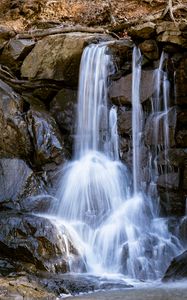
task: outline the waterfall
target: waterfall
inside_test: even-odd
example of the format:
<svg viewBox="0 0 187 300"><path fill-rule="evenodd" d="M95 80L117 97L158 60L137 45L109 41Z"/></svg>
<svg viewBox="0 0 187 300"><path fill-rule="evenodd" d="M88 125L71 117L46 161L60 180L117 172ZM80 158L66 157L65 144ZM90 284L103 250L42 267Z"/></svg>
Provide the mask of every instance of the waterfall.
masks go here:
<svg viewBox="0 0 187 300"><path fill-rule="evenodd" d="M63 168L56 197L59 201L55 213L69 232L75 246L84 260L87 272L95 274L113 273L122 273L128 277L142 279L152 279L159 278L163 273L172 257L179 251L178 241L168 232L165 220L158 219L150 198L143 195L141 191L140 156L141 148L142 118L140 99L141 59L140 51L135 47L133 54L133 86L132 90L133 104L133 184L133 194L131 184L131 177L127 168L119 159L117 123L117 108L109 105L108 96L109 75L115 70L106 44L90 45L83 52L80 68L79 92L78 101L74 159L66 164ZM71 264L71 270L79 273L80 269Z"/></svg>
<svg viewBox="0 0 187 300"><path fill-rule="evenodd" d="M140 188L140 172L141 164L140 166L141 152L141 146L140 148L141 140L142 129L143 115L142 110L140 102L140 90L141 68L141 53L139 49L140 48L134 47L133 52L133 68L132 89L132 101L133 113L132 117L133 139L133 185L134 193L136 194Z"/></svg>

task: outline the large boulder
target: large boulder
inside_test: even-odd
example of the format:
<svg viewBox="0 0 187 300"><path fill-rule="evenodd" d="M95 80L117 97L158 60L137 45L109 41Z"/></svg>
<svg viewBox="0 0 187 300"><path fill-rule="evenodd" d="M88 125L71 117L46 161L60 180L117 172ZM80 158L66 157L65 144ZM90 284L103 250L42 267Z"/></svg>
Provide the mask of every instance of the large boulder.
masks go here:
<svg viewBox="0 0 187 300"><path fill-rule="evenodd" d="M57 164L61 163L65 157L64 152L64 143L61 135L57 125L54 119L49 112L43 109L37 110L35 108L31 108L27 113L28 127L32 140L34 149L34 163L39 166L41 166L47 163L51 163L53 162Z"/></svg>
<svg viewBox="0 0 187 300"><path fill-rule="evenodd" d="M11 260L18 269L28 271L32 273L37 270L54 272L66 272L69 270L68 255L78 256L78 254L69 238L65 227L61 227L61 231L47 218L31 215L24 215L5 212L7 213L0 213L0 249L1 257L3 257Z"/></svg>
<svg viewBox="0 0 187 300"><path fill-rule="evenodd" d="M5 159L0 159L0 188L1 186L0 193L0 208L9 209L15 209L19 210L22 206L22 199L25 199L25 197L34 196L45 191L44 183L34 173L30 168L23 160L19 159L7 159L3 158Z"/></svg>
<svg viewBox="0 0 187 300"><path fill-rule="evenodd" d="M149 116L146 122L145 127L145 141L146 145L150 146L165 145L165 147L174 147L176 143L175 141L176 127L176 122L177 124L176 118L177 114L176 107L173 107L173 108L167 111L166 113L162 112L154 113Z"/></svg>
<svg viewBox="0 0 187 300"><path fill-rule="evenodd" d="M34 48L26 58L23 62L21 70L22 77L26 77L32 79L52 79L58 81L62 81L71 86L76 86L78 81L79 69L80 62L82 53L85 46L93 40L96 40L97 35L82 33L71 33L66 35L62 34L52 35L48 36L37 42L36 46Z"/></svg>
<svg viewBox="0 0 187 300"><path fill-rule="evenodd" d="M77 96L77 92L78 91L65 88L61 90L60 90L50 103L50 111L58 124L61 130L67 132L71 135L74 131L75 121L76 115L75 117L76 110Z"/></svg>
<svg viewBox="0 0 187 300"><path fill-rule="evenodd" d="M187 41L185 37L183 35L181 30L180 29L179 24L173 22L165 21L163 22L162 22L157 26L156 31L158 36L157 37L158 42L170 43L181 46L182 47L187 48Z"/></svg>
<svg viewBox="0 0 187 300"><path fill-rule="evenodd" d="M155 24L151 22L145 22L147 23L140 24L130 28L128 31L128 33L132 38L137 39L149 39L155 35L156 33L156 24Z"/></svg>
<svg viewBox="0 0 187 300"><path fill-rule="evenodd" d="M32 151L32 146L27 126L24 115L24 105L23 100L19 95L15 93L13 89L1 80L0 81L0 129L1 133L0 138L0 157L12 157L27 158L31 155Z"/></svg>
<svg viewBox="0 0 187 300"><path fill-rule="evenodd" d="M187 54L184 54L184 55L181 59L178 65L177 64L175 79L176 77L176 103L180 105L184 105L187 104L187 83L186 85L187 77Z"/></svg>
<svg viewBox="0 0 187 300"><path fill-rule="evenodd" d="M110 87L109 94L111 100L114 104L119 105L128 105L132 103L132 74L125 75L127 76L122 77L118 80L112 82ZM155 90L154 81L154 71L152 70L143 70L142 72L141 81L141 85L140 98L142 103L146 101L148 99L153 95ZM149 85L146 83L149 82Z"/></svg>
<svg viewBox="0 0 187 300"><path fill-rule="evenodd" d="M5 46L0 57L0 63L9 67L13 72L19 71L22 61L28 54L32 49L34 47L35 43L33 40L21 39L17 39L13 38L15 39L11 39Z"/></svg>
<svg viewBox="0 0 187 300"><path fill-rule="evenodd" d="M173 259L171 263L165 273L163 279L163 281L175 280L179 280L182 279L187 278L187 250L181 254Z"/></svg>

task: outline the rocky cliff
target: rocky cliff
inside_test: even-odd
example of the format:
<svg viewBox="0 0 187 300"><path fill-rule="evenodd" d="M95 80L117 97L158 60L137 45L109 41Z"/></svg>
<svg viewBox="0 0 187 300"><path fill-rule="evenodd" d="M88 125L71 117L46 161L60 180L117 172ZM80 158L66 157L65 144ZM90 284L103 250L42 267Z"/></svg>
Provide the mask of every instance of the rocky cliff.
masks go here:
<svg viewBox="0 0 187 300"><path fill-rule="evenodd" d="M31 215L31 212L37 213L46 212L54 203L54 198L45 195L49 192L53 195L59 166L72 156L72 141L74 132L79 68L81 56L84 48L91 43L110 40L109 50L117 66L115 74L111 76L109 89L110 105L118 105L118 124L120 139L120 157L132 169L132 105L131 96L132 74L132 49L134 44L138 45L143 55L142 67L141 100L144 113L144 122L141 157L142 176L146 189L151 180L149 170L150 166L148 158L151 149L157 164L156 191L152 194L160 199L160 211L163 216L181 217L185 216L185 209L187 193L187 31L187 23L182 18L186 11L184 5L173 10L169 6L164 16L165 20L157 15L148 21L137 24L138 11L130 20L132 9L129 8L126 21L121 3L115 8L113 1L99 9L97 1L91 4L97 8L93 19L86 10L85 22L79 20L84 12L79 7L87 7L84 1L77 1L76 19L70 16L67 8L63 6L62 20L57 13L51 22L43 22L42 15L47 14L47 9L55 4L48 2L45 8L38 2L31 1L29 6L25 7L16 1L9 12L16 22L21 19L16 17L22 11L21 27L31 26L32 30L21 32L15 28L15 23L10 25L10 15L6 19L6 25L0 25L0 187L1 232L0 237L0 274L24 272L35 275L40 273L40 283L52 291L48 281L41 278L41 272L65 273L68 269L66 253L67 242L73 258L84 268L77 252L65 231L66 239L59 238L58 228L47 219ZM155 92L154 79L154 71L158 66L162 51L167 54L163 67L168 75L170 99L168 113L160 118L158 129L158 138L156 143L154 137L154 117L151 113L152 100ZM143 13L151 12L154 5L154 1L140 1ZM164 147L164 118L168 119L168 129L169 143ZM53 285L53 289L57 294L70 291L64 287L59 289L63 282L59 280L59 284ZM186 221L180 225L181 237L185 244ZM97 25L97 28L70 26L73 18L73 24L90 25ZM165 8L163 1L157 1L157 7L162 13ZM64 26L59 26L59 22L65 20L69 22ZM47 28L38 30L42 22ZM37 25L38 15L41 22ZM98 30L98 23L103 25ZM69 33L62 31L75 31Z"/></svg>

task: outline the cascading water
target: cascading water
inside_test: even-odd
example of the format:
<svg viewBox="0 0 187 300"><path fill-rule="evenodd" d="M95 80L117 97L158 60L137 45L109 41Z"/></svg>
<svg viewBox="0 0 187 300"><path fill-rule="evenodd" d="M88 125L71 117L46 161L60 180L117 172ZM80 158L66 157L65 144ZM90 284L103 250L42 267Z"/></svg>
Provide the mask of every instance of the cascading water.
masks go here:
<svg viewBox="0 0 187 300"><path fill-rule="evenodd" d="M87 271L95 274L112 273L122 273L129 277L141 279L150 279L157 278L162 275L172 257L178 252L179 248L177 241L168 231L165 223L160 221L155 214L153 205L149 198L144 196L141 191L140 168L140 145L142 129L141 108L139 97L141 70L141 56L139 50L135 47L133 57L133 146L134 150L133 167L134 193L132 194L130 175L125 165L120 162L118 151L117 114L115 107L109 107L108 100L108 78L110 73L114 71L112 60L108 52L107 44L89 45L85 50L81 59L77 121L77 130L75 138L75 151L74 160L66 164L62 171L63 175L60 181L57 196L59 203L56 213L68 230L75 245L85 262ZM72 266L72 271L79 271Z"/></svg>

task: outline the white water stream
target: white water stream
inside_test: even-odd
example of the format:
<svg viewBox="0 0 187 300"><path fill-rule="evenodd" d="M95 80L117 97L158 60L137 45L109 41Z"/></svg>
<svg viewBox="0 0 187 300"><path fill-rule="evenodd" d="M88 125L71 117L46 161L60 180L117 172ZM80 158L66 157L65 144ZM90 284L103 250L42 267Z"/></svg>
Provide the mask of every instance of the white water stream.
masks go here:
<svg viewBox="0 0 187 300"><path fill-rule="evenodd" d="M133 188L131 182L131 177L125 165L120 162L118 151L117 116L117 109L108 104L108 94L109 76L114 70L112 59L108 53L106 44L88 46L84 51L81 62L77 116L77 130L75 138L75 150L74 159L66 164L63 169L56 197L60 200L56 213L59 223L65 224L75 246L84 260L87 271L93 274L122 273L128 277L139 279L155 279L161 277L173 256L179 253L180 246L176 238L168 232L166 221L158 218L156 211L151 199L143 194L141 187L141 174L140 165L142 122L143 121L139 96L141 73L141 52L135 47L133 53L133 83L132 87L133 109ZM72 271L79 271L72 265Z"/></svg>

